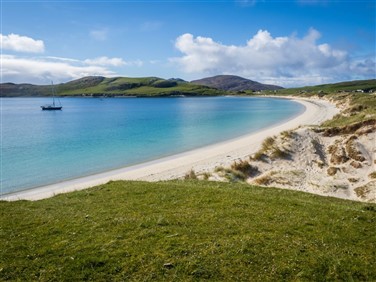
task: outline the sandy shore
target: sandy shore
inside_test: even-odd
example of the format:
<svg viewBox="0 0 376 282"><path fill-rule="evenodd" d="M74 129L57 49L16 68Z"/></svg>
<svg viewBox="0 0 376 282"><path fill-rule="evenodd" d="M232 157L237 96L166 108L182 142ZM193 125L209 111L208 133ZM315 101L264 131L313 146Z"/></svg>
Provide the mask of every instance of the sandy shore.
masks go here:
<svg viewBox="0 0 376 282"><path fill-rule="evenodd" d="M80 190L106 183L111 180L139 180L154 181L175 179L183 176L193 168L196 172L201 172L211 170L218 166L225 166L230 165L233 161L250 155L256 152L265 138L269 136L275 135L283 131L293 129L301 125L317 125L337 114L340 111L332 104L322 100L314 100L291 98L293 100L302 104L305 106L305 111L301 114L286 122L258 132L250 134L234 139L194 150L180 154L133 166L119 169L84 177L19 192L3 195L0 199L9 201L20 200L38 200L51 197L57 194Z"/></svg>

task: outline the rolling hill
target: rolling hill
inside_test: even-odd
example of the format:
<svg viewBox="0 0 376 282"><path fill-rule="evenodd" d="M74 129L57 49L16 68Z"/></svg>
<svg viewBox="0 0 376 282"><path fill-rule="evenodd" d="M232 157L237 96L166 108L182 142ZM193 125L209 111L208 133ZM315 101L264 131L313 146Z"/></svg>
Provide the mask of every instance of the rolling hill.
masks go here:
<svg viewBox="0 0 376 282"><path fill-rule="evenodd" d="M99 76L89 76L68 82L55 85L56 91L59 96L105 96L109 97L120 96L128 96L147 97L156 96L160 97L167 96L177 96L181 95L190 96L202 96L225 95L224 91L205 86L195 84L187 82L181 79L164 79L156 77L143 77L139 78L119 77L108 78ZM27 96L31 97L46 96L50 96L52 93L50 85L14 84L15 83L4 83L0 85L0 92L2 97L12 97Z"/></svg>
<svg viewBox="0 0 376 282"><path fill-rule="evenodd" d="M241 91L250 90L254 91L267 90L272 90L283 89L282 87L274 85L263 84L258 82L243 78L238 76L228 75L217 75L219 76L210 77L191 81L191 83L211 87L222 90L229 91Z"/></svg>
<svg viewBox="0 0 376 282"><path fill-rule="evenodd" d="M363 92L367 93L376 91L376 79L340 82L336 83L285 89L279 86L263 84L237 76L225 75L216 76L188 82L178 78L164 79L156 77L142 77L138 78L124 77L116 77L108 78L100 76L90 76L67 82L55 85L58 96L86 96L99 97L104 96L108 97L121 96L151 97L186 96L210 96L227 95L234 91L237 94L244 91L244 94L253 94L249 91L263 91L264 94L291 95L311 95L342 92ZM16 84L12 83L2 83L0 86L0 97L35 97L52 96L51 85Z"/></svg>
<svg viewBox="0 0 376 282"><path fill-rule="evenodd" d="M368 80L358 80L341 82L328 84L324 84L312 86L307 86L295 88L289 88L283 89L278 91L278 95L283 94L303 94L305 95L321 93L322 94L328 93L349 92L358 92L371 93L376 91L376 79L370 79Z"/></svg>

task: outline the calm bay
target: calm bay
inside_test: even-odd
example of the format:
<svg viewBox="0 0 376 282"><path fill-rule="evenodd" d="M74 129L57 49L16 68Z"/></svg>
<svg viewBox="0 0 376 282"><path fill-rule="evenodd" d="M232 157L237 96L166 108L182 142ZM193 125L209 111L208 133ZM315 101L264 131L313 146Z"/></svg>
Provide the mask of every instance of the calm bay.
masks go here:
<svg viewBox="0 0 376 282"><path fill-rule="evenodd" d="M156 159L238 137L286 121L304 110L302 105L290 100L255 97L212 97L208 98L109 98L105 99L93 98L62 98L63 111L41 111L40 106L50 102L50 98L1 98L1 194L5 194L123 167Z"/></svg>

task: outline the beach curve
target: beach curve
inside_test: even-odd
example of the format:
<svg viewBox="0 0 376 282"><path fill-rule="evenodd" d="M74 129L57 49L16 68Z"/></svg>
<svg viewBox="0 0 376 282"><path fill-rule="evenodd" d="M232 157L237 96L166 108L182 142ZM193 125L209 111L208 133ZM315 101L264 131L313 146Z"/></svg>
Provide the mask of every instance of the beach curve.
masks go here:
<svg viewBox="0 0 376 282"><path fill-rule="evenodd" d="M186 152L137 165L122 168L53 184L8 194L1 196L1 200L11 201L20 200L38 200L48 198L58 194L70 192L85 189L112 181L119 180L137 180L154 181L169 180L183 177L186 173L192 169L198 173L214 169L219 166L228 166L236 160L244 158L256 152L259 148L262 142L266 137L278 134L283 131L290 130L302 125L317 125L331 118L340 111L331 103L323 100L307 99L292 97L276 97L290 99L301 104L305 107L305 111L291 119L283 123L249 134L233 139L196 149Z"/></svg>

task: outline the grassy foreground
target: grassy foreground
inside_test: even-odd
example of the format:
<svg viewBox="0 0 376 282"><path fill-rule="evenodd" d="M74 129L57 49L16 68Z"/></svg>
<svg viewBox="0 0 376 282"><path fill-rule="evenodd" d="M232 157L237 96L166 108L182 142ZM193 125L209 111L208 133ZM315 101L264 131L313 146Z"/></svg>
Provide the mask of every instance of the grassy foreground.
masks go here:
<svg viewBox="0 0 376 282"><path fill-rule="evenodd" d="M1 241L0 279L25 281L36 280L76 281L81 280L109 281L192 280L210 279L216 281L242 281L311 280L376 281L376 205L348 201L285 190L260 188L237 183L215 183L203 181L185 181L150 183L118 181L86 190L62 195L36 202L0 202L1 219Z"/></svg>

